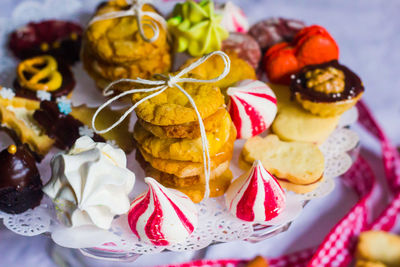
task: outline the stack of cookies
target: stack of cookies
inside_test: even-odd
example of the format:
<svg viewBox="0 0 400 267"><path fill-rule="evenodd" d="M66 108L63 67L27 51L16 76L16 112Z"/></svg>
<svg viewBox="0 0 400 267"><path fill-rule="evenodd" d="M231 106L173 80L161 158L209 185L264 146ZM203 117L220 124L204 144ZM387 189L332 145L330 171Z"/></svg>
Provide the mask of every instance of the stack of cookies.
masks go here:
<svg viewBox="0 0 400 267"><path fill-rule="evenodd" d="M115 17L110 19L98 20L102 16L106 14L112 16L111 14L131 8L127 4L125 0L114 0L101 4L98 8L93 17L92 23L90 23L84 35L83 42L82 53L81 57L85 68L89 75L95 80L96 84L99 88L104 88L111 82L123 78L128 78L135 79L139 77L149 79L154 73L164 73L169 71L171 66L171 48L167 39L167 32L160 23L148 16L143 16L141 20L144 34L147 39L151 39L154 35L153 29L147 25L151 22L158 25L158 38L152 42L143 38L139 30L138 24L135 16L131 16ZM152 6L148 5L144 5L142 9L145 12L156 12Z"/></svg>
<svg viewBox="0 0 400 267"><path fill-rule="evenodd" d="M136 110L138 120L134 128L134 138L137 144L137 158L148 175L156 179L165 186L177 189L185 193L195 202L200 202L203 198L205 190L205 180L203 160L203 150L200 133L198 119L194 110L186 96L176 88L169 88L161 94L146 101L138 106ZM211 161L211 172L210 183L211 197L223 195L229 185L232 178L232 174L229 169L229 165L233 152L233 144L236 138L236 131L229 114L224 107L224 98L219 88L214 85L199 83L181 83L182 88L191 95L203 120L207 136ZM137 94L133 96L134 104L147 94Z"/></svg>

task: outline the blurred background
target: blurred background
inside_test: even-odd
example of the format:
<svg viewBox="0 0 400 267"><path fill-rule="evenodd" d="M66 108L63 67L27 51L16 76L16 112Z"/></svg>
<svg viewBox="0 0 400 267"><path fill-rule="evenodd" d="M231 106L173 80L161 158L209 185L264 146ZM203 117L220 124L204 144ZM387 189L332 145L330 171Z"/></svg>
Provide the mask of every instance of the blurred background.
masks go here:
<svg viewBox="0 0 400 267"><path fill-rule="evenodd" d="M317 0L241 0L235 2L243 8L251 24L268 17L284 17L304 20L308 25L319 24L326 28L336 40L340 48L340 61L356 72L362 78L366 90L363 99L368 105L394 144L400 145L400 44L400 1L396 0L328 0L323 1ZM340 184L331 195L320 200L311 202L287 232L257 244L238 242L214 246L200 253L163 253L162 255L141 257L134 265L144 266L186 261L195 258L249 258L258 254L273 257L317 245L321 242L330 229L349 209L356 201L355 194ZM2 255L0 266L55 266L50 256L56 256L48 238L43 236L26 238L13 234L2 227L0 231L0 249ZM54 14L48 14L49 18L59 18L57 10L65 8L70 12L86 11L77 17L83 24L100 0L1 0L0 17L0 34L6 32L15 26L15 21L29 22L32 14L22 11L54 7ZM370 137L360 130L362 153L371 162L378 177L382 177L382 169L378 144ZM115 266L114 262L101 264L96 261L90 261L91 264L99 266ZM167 13L174 1L164 5L161 12ZM57 252L66 255L71 252L63 250ZM4 55L4 46L0 52L0 57Z"/></svg>

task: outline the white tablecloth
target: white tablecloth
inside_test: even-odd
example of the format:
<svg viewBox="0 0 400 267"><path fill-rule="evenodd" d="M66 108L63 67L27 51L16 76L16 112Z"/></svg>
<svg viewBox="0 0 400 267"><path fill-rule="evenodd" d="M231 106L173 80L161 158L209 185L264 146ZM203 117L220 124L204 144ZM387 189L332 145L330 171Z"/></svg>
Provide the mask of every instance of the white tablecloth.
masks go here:
<svg viewBox="0 0 400 267"><path fill-rule="evenodd" d="M244 7L249 18L252 23L271 16L279 16L302 19L309 24L320 24L327 28L337 41L340 47L340 56L341 62L347 65L358 73L362 79L366 88L364 100L371 108L390 138L396 143L400 144L400 66L400 21L398 17L400 13L400 0L376 0L360 1L337 0L323 1L317 0L287 1L262 0L256 1L243 0L238 2ZM355 195L347 188L338 182L334 192L325 198L313 201L307 206L302 214L292 225L288 231L275 237L256 244L237 242L213 246L201 253L166 253L141 257L132 265L143 266L181 262L190 260L194 257L204 257L209 259L226 258L249 258L259 254L272 257L314 246L320 243L328 232L356 201ZM0 232L0 249L1 253L0 266L55 266L49 254L50 240L43 236L29 238L16 235L2 228ZM360 130L363 148L361 153L372 163L378 178L382 180L383 172L380 160L378 144ZM23 0L2 0L0 8L0 19L9 17L15 6ZM115 263L101 263L92 259L89 265L98 266L115 266ZM69 0L42 0L41 2L53 2ZM376 197L382 196L381 192L377 192ZM0 135L0 139L4 139L4 135ZM128 266L133 264L122 264Z"/></svg>

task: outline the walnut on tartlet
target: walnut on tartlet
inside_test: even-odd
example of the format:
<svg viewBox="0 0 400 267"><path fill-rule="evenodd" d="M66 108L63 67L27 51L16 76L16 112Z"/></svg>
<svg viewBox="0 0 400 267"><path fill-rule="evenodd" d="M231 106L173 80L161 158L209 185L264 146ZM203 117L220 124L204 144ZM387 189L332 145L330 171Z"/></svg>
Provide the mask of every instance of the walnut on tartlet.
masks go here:
<svg viewBox="0 0 400 267"><path fill-rule="evenodd" d="M305 109L316 115L326 117L340 115L355 105L361 97L364 91L364 87L360 78L352 71L344 65L339 64L337 59L329 62L315 65L309 65L300 70L297 74L292 75L291 90L294 97Z"/></svg>

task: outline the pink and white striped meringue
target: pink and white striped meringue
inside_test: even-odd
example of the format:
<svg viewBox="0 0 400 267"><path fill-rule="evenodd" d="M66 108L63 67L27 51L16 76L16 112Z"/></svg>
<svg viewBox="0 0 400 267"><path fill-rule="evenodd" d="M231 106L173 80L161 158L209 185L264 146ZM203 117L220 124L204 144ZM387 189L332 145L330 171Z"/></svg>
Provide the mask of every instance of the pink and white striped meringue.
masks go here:
<svg viewBox="0 0 400 267"><path fill-rule="evenodd" d="M263 222L268 221L276 217L284 210L286 203L286 196L284 191L274 177L264 168L259 160L256 160L248 173L238 178L231 184L226 193L225 203L230 212L236 217L245 221L254 222Z"/></svg>
<svg viewBox="0 0 400 267"><path fill-rule="evenodd" d="M275 118L277 111L277 102L275 94L267 84L257 80L244 80L239 82L233 87L228 88L227 93L230 97L229 111L233 122L237 130L237 139L247 139L257 135L269 128Z"/></svg>
<svg viewBox="0 0 400 267"><path fill-rule="evenodd" d="M246 33L249 29L250 28L249 23L245 14L242 9L229 0L228 2L227 2L216 9L216 13L221 14L222 16L221 24L227 31L232 32Z"/></svg>
<svg viewBox="0 0 400 267"><path fill-rule="evenodd" d="M176 190L167 188L158 183L155 179L148 177L145 180L149 187L148 191L143 193L132 202L130 210L128 214L128 222L132 231L141 241L158 246L166 246L184 241L194 230L198 224L198 216L196 207L189 197L182 193Z"/></svg>

